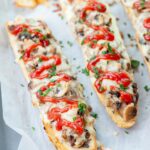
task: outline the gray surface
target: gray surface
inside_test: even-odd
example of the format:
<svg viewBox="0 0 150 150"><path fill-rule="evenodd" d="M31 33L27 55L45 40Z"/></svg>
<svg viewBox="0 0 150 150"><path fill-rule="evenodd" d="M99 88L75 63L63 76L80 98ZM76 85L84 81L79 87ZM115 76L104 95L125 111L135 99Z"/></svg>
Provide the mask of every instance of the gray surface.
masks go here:
<svg viewBox="0 0 150 150"><path fill-rule="evenodd" d="M6 125L3 120L2 110L2 106L1 93L1 89L0 92L0 150L17 150L19 142L21 138L21 136L19 135L14 131L7 126Z"/></svg>

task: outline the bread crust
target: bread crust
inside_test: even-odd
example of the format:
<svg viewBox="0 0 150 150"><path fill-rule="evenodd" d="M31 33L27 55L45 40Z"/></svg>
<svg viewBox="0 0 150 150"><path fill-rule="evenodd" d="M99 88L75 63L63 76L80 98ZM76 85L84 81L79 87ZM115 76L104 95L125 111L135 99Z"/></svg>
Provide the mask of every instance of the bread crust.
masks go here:
<svg viewBox="0 0 150 150"><path fill-rule="evenodd" d="M55 137L55 133L51 125L47 123L43 120L43 122L44 128L50 140L55 146L58 150L80 150L77 148L73 148L69 147L65 144L64 143L64 142L59 140L57 137L56 135ZM93 145L93 147L89 149L92 150L97 150L97 146L96 139L93 135L92 139L95 139ZM79 148L82 150L86 150L89 148ZM104 146L103 149L104 150ZM102 146L101 147L102 149Z"/></svg>
<svg viewBox="0 0 150 150"><path fill-rule="evenodd" d="M138 46L140 52L143 57L144 61L147 66L149 72L150 74L150 62L147 61L144 56L144 50L141 45L139 41L140 39L139 40L140 37L136 29L136 23L137 17L136 17L134 12L132 8L128 7L126 7L123 1L124 0L120 0L125 10L128 15L129 19L130 19L132 24L134 28L137 33L135 35L136 42Z"/></svg>
<svg viewBox="0 0 150 150"><path fill-rule="evenodd" d="M100 101L105 107L107 112L111 118L114 122L115 123L116 123L118 127L123 128L130 128L136 123L137 115L132 119L128 121L126 121L121 117L119 113L115 112L112 111L114 110L110 107L108 107L106 106L107 98L102 94L98 93L94 85L95 80L91 75L90 77L92 84L92 85L94 89L97 94ZM65 15L65 11L67 10L67 5L65 5L60 2L62 4L62 8L64 9L62 9ZM72 22L68 22L68 23L70 26L72 31L74 31L73 29ZM78 43L80 43L77 41L79 41L76 34L73 32L75 38ZM82 2L82 0L77 0L74 2L78 3ZM72 2L74 1L69 2L71 1L68 0L68 4L74 3ZM86 58L84 54L83 53L83 58ZM85 64L87 65L87 63L85 60ZM136 106L136 107L138 111L138 106ZM81 49L82 51L82 48L80 44ZM131 77L132 79L132 74Z"/></svg>

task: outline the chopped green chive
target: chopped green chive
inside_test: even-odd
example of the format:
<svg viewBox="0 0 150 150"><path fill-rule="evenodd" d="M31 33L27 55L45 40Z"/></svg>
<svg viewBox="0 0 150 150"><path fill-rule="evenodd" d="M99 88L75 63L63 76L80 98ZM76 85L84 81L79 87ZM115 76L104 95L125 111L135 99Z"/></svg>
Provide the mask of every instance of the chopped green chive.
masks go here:
<svg viewBox="0 0 150 150"><path fill-rule="evenodd" d="M150 90L150 86L149 88L146 84L144 87L144 88L146 92L149 92Z"/></svg>
<svg viewBox="0 0 150 150"><path fill-rule="evenodd" d="M69 41L67 41L67 43L71 48L73 45L73 43Z"/></svg>
<svg viewBox="0 0 150 150"><path fill-rule="evenodd" d="M125 85L121 84L120 85L120 89L123 91L125 91L127 88L123 86Z"/></svg>
<svg viewBox="0 0 150 150"><path fill-rule="evenodd" d="M79 114L83 114L85 111L87 107L85 103L81 103L78 105L79 113Z"/></svg>
<svg viewBox="0 0 150 150"><path fill-rule="evenodd" d="M137 60L131 60L131 66L133 69L137 69L139 66L140 62Z"/></svg>
<svg viewBox="0 0 150 150"><path fill-rule="evenodd" d="M73 117L73 121L74 121L78 118L76 117L77 116Z"/></svg>
<svg viewBox="0 0 150 150"><path fill-rule="evenodd" d="M90 115L96 119L98 118L98 114L94 113L93 113Z"/></svg>
<svg viewBox="0 0 150 150"><path fill-rule="evenodd" d="M85 67L85 69L82 69L82 73L86 75L87 76L89 76L89 69L88 71Z"/></svg>

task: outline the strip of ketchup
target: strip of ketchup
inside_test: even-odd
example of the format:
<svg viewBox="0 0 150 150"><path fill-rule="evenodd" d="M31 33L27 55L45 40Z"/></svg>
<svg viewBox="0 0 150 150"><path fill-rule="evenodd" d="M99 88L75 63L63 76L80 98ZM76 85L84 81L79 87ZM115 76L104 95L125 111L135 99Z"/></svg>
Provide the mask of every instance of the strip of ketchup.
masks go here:
<svg viewBox="0 0 150 150"><path fill-rule="evenodd" d="M144 18L143 25L144 27L149 30L150 28L150 17L149 17L145 19ZM150 33L146 33L143 35L145 40L148 41L150 41Z"/></svg>
<svg viewBox="0 0 150 150"><path fill-rule="evenodd" d="M101 84L104 79L107 79L112 80L116 82L121 85L122 85L127 88L131 82L131 81L127 74L124 72L116 73L108 72L106 73L101 77L95 81L95 86L98 92L101 93L105 92L105 89L101 88ZM120 89L121 98L124 102L128 103L132 102L132 98L133 99L131 94L123 91L121 90Z"/></svg>
<svg viewBox="0 0 150 150"><path fill-rule="evenodd" d="M106 12L106 8L104 4L97 2L95 0L93 1L89 1L88 7L87 5L84 9L83 7L83 10L81 12L80 17L86 24L86 25L95 30L98 30L102 32L103 33L92 36L88 36L85 40L89 42L95 40L105 40L112 41L114 40L114 36L107 28L102 26L96 25L91 24L86 18L87 16L87 12L90 11L95 11L102 12L100 13Z"/></svg>
<svg viewBox="0 0 150 150"><path fill-rule="evenodd" d="M26 62L32 59L30 56L32 51L34 50L39 46L41 46L41 43L36 43L32 45L28 48L27 48L23 57L24 62Z"/></svg>
<svg viewBox="0 0 150 150"><path fill-rule="evenodd" d="M29 26L25 24L19 24L21 25L16 25L11 31L11 33L14 35L18 35L21 31L22 33L23 29L30 27Z"/></svg>
<svg viewBox="0 0 150 150"><path fill-rule="evenodd" d="M48 119L57 121L56 125L56 129L59 131L62 130L63 125L64 126L71 128L79 134L82 134L83 132L83 127L84 123L82 118L80 117L79 117L73 122L68 121L64 119L62 119L61 114L67 112L71 109L79 107L78 106L78 101L74 100L62 99L55 99L53 97L51 102L54 103L65 102L67 104L66 107L62 108L55 107L48 111L47 116L48 114Z"/></svg>
<svg viewBox="0 0 150 150"><path fill-rule="evenodd" d="M41 79L45 78L49 76L49 74L47 73L43 75L41 74L46 70L50 69L54 66L57 66L61 64L61 59L58 55L54 55L50 57L43 56L40 58L44 61L54 60L54 63L52 64L44 65L39 68L30 74L30 77L33 78Z"/></svg>
<svg viewBox="0 0 150 150"><path fill-rule="evenodd" d="M95 67L98 62L102 59L109 60L119 60L120 59L120 55L116 53L117 54L106 54L103 56L98 56L93 60L89 62L87 66L88 70L91 70L89 71L94 72L93 68ZM99 72L102 72L100 69Z"/></svg>

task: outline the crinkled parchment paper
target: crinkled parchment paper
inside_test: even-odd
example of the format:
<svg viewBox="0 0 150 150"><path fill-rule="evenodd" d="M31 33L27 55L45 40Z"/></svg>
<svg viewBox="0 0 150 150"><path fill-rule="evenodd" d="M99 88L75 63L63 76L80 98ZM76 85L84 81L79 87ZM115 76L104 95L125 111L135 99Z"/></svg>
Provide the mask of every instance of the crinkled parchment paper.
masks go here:
<svg viewBox="0 0 150 150"><path fill-rule="evenodd" d="M85 88L85 94L89 103L93 108L94 111L98 114L98 118L95 125L98 139L100 139L103 144L115 150L146 150L150 149L150 141L149 143L150 135L150 91L149 93L144 90L145 85L150 85L150 79L145 65L140 65L139 69L135 74L135 79L138 84L140 97L139 106L139 111L137 123L133 128L129 129L121 129L116 126L111 120L108 116L103 107L100 103L96 95L91 86L90 79L81 73L81 69L85 67L84 62L81 51L78 45L75 41L67 24L66 24L64 19L43 6L39 6L34 10L28 12L26 16L34 18L40 18L44 20L48 25L57 39L62 42L64 46L63 50L63 54L68 57L69 61L72 65L73 71L78 73L78 78L83 84ZM5 33L4 24L1 24L0 39L0 76L2 92L3 116L6 124L23 136L22 140L19 146L19 150L28 150L32 149L47 150L51 150L55 149L53 145L49 142L48 138L43 129L38 110L31 105L31 100L30 95L27 88L27 84L19 67L15 62L15 58L9 44L7 34ZM134 38L134 31L130 24L128 19L120 5L113 5L111 10L119 19L118 20L119 28L123 33L128 51L131 57L138 60L143 64L143 60L135 44L134 40L128 38L129 34ZM10 10L8 8L7 13L7 18L12 19L14 18L16 12L9 13ZM73 46L68 46L67 41L73 42Z"/></svg>

